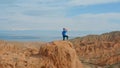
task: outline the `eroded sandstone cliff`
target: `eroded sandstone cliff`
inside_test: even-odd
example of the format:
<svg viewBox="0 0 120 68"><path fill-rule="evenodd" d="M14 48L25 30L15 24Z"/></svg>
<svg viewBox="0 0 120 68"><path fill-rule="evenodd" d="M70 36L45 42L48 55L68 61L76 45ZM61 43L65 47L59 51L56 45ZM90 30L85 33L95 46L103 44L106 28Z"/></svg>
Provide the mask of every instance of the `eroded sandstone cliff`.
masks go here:
<svg viewBox="0 0 120 68"><path fill-rule="evenodd" d="M66 41L56 41L48 43L28 43L12 42L0 41L0 68L83 68L81 62L79 60L77 54L76 56L76 52L75 49L72 48L72 44L70 42Z"/></svg>
<svg viewBox="0 0 120 68"><path fill-rule="evenodd" d="M107 33L99 35L90 35L83 37L79 37L75 39L70 40L73 44L76 51L81 61L86 63L102 66L110 66L115 65L120 63L120 31L115 31L113 32ZM120 68L120 66L119 64L118 67L115 68Z"/></svg>

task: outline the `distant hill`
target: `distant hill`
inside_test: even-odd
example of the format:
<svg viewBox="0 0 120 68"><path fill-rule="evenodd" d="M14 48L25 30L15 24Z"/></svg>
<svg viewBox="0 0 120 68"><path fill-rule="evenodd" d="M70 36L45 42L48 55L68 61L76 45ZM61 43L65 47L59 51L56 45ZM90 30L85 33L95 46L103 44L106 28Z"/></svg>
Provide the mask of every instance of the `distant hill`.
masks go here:
<svg viewBox="0 0 120 68"><path fill-rule="evenodd" d="M104 67L106 66L111 68L115 68L113 67L117 66L117 68L120 68L120 64L119 66L120 60L120 31L115 31L107 33L106 33L99 35L89 35L82 37L78 37L74 39L69 40L73 43L73 44L76 51L79 57L82 62L91 64L95 65L104 66Z"/></svg>

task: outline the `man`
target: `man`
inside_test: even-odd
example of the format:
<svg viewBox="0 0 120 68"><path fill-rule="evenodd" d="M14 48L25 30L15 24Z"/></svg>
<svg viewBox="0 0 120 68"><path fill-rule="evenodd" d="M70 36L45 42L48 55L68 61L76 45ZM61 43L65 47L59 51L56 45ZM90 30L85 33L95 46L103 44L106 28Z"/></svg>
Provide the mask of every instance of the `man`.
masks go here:
<svg viewBox="0 0 120 68"><path fill-rule="evenodd" d="M62 32L63 40L65 40L65 37L68 41L67 29L65 28L64 27Z"/></svg>

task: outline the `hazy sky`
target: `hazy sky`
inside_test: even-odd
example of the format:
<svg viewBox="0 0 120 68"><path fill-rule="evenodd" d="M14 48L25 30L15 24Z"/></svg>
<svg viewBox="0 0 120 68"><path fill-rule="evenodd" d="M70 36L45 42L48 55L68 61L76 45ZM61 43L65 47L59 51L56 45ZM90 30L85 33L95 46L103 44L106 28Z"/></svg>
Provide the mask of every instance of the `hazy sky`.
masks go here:
<svg viewBox="0 0 120 68"><path fill-rule="evenodd" d="M120 30L120 0L0 0L0 30L60 30L64 27L66 27L71 30L92 31L110 30L108 31L116 30Z"/></svg>

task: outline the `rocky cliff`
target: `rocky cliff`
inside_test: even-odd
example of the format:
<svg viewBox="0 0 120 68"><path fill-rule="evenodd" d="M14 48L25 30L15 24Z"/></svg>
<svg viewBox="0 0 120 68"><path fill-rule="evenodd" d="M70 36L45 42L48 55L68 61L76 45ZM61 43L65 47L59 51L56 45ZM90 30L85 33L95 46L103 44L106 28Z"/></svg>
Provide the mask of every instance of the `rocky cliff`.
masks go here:
<svg viewBox="0 0 120 68"><path fill-rule="evenodd" d="M73 44L76 51L81 61L87 63L91 64L96 65L102 66L109 67L113 66L113 68L120 68L120 64L119 66L120 60L120 31L113 31L115 32L106 33L99 35L90 35L82 37L80 37L70 40ZM117 65L117 64L119 65L115 67L112 65Z"/></svg>
<svg viewBox="0 0 120 68"><path fill-rule="evenodd" d="M56 41L48 43L28 43L12 42L0 41L0 68L83 68L81 62L79 60L77 55L76 54L75 48L74 50L72 47L73 46L70 42L66 41Z"/></svg>

